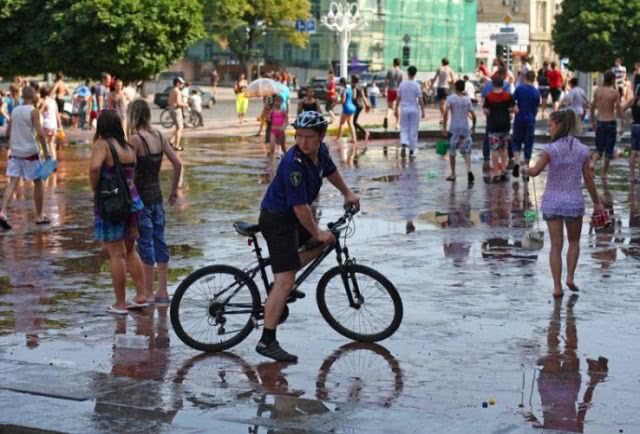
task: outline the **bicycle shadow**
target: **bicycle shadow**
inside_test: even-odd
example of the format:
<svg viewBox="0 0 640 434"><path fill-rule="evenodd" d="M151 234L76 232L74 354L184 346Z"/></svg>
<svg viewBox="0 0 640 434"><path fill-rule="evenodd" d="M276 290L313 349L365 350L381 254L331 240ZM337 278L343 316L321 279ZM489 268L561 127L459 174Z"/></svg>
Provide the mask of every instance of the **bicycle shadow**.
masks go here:
<svg viewBox="0 0 640 434"><path fill-rule="evenodd" d="M330 402L360 403L391 407L402 394L404 387L404 374L399 362L384 346L372 343L351 342L340 347L324 358L313 383L315 390L304 390L291 383L286 369L294 364L281 362L265 362L253 365L234 353L226 352L211 354L200 354L187 360L178 369L173 382L201 391L188 399L199 407L220 405L224 402L208 399L215 395L219 398L226 395L225 404L232 400L252 398L258 405L258 414L269 413L271 418L286 418L307 414L319 414L330 411ZM305 394L314 398L304 398Z"/></svg>

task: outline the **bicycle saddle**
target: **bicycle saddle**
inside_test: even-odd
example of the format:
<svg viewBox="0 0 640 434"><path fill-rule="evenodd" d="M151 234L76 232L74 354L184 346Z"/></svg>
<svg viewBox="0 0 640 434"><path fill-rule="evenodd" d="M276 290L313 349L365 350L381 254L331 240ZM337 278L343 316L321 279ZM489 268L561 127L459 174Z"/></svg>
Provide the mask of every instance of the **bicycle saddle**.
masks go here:
<svg viewBox="0 0 640 434"><path fill-rule="evenodd" d="M260 228L258 224L253 224L245 222L240 221L233 224L236 231L240 234L244 236L250 236L254 235L259 232L260 232Z"/></svg>

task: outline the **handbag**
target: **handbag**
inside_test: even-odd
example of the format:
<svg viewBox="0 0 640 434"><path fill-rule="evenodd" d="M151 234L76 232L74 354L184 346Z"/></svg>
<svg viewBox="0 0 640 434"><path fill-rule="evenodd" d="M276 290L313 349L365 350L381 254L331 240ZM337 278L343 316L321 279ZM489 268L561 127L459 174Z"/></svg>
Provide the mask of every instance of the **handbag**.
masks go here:
<svg viewBox="0 0 640 434"><path fill-rule="evenodd" d="M41 161L36 171L35 176L36 179L45 180L56 170L59 161L48 158L42 161Z"/></svg>
<svg viewBox="0 0 640 434"><path fill-rule="evenodd" d="M607 226L610 222L610 218L608 210L603 208L601 211L593 213L591 219L591 226L595 229L601 229Z"/></svg>
<svg viewBox="0 0 640 434"><path fill-rule="evenodd" d="M535 207L536 229L530 228L524 235L522 241L522 245L523 249L528 250L541 250L544 245L544 232L540 228L539 216L538 209L537 196L535 186L535 182L532 182L533 188ZM525 217L525 223L527 220Z"/></svg>
<svg viewBox="0 0 640 434"><path fill-rule="evenodd" d="M127 220L131 213L132 201L126 177L123 168L116 151L112 143L107 140L113 159L113 173L109 174L102 171L96 192L95 199L97 203L97 208L100 215L104 220L115 223L121 223Z"/></svg>

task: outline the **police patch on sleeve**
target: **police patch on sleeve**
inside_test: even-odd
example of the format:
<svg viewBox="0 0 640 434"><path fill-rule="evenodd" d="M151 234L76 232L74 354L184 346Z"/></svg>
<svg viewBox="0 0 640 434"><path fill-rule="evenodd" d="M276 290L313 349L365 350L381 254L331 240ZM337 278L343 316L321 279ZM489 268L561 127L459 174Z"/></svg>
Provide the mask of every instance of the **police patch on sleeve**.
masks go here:
<svg viewBox="0 0 640 434"><path fill-rule="evenodd" d="M294 187L298 187L302 182L302 176L301 172L295 171L290 174L289 178L290 182Z"/></svg>

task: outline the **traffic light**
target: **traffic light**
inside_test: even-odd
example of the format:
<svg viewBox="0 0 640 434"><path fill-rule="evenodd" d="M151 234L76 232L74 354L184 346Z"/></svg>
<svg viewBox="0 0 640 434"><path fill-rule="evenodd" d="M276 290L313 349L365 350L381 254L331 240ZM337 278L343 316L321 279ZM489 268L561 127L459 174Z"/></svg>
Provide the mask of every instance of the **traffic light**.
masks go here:
<svg viewBox="0 0 640 434"><path fill-rule="evenodd" d="M405 66L409 66L410 64L410 47L406 46L402 48L402 65Z"/></svg>

